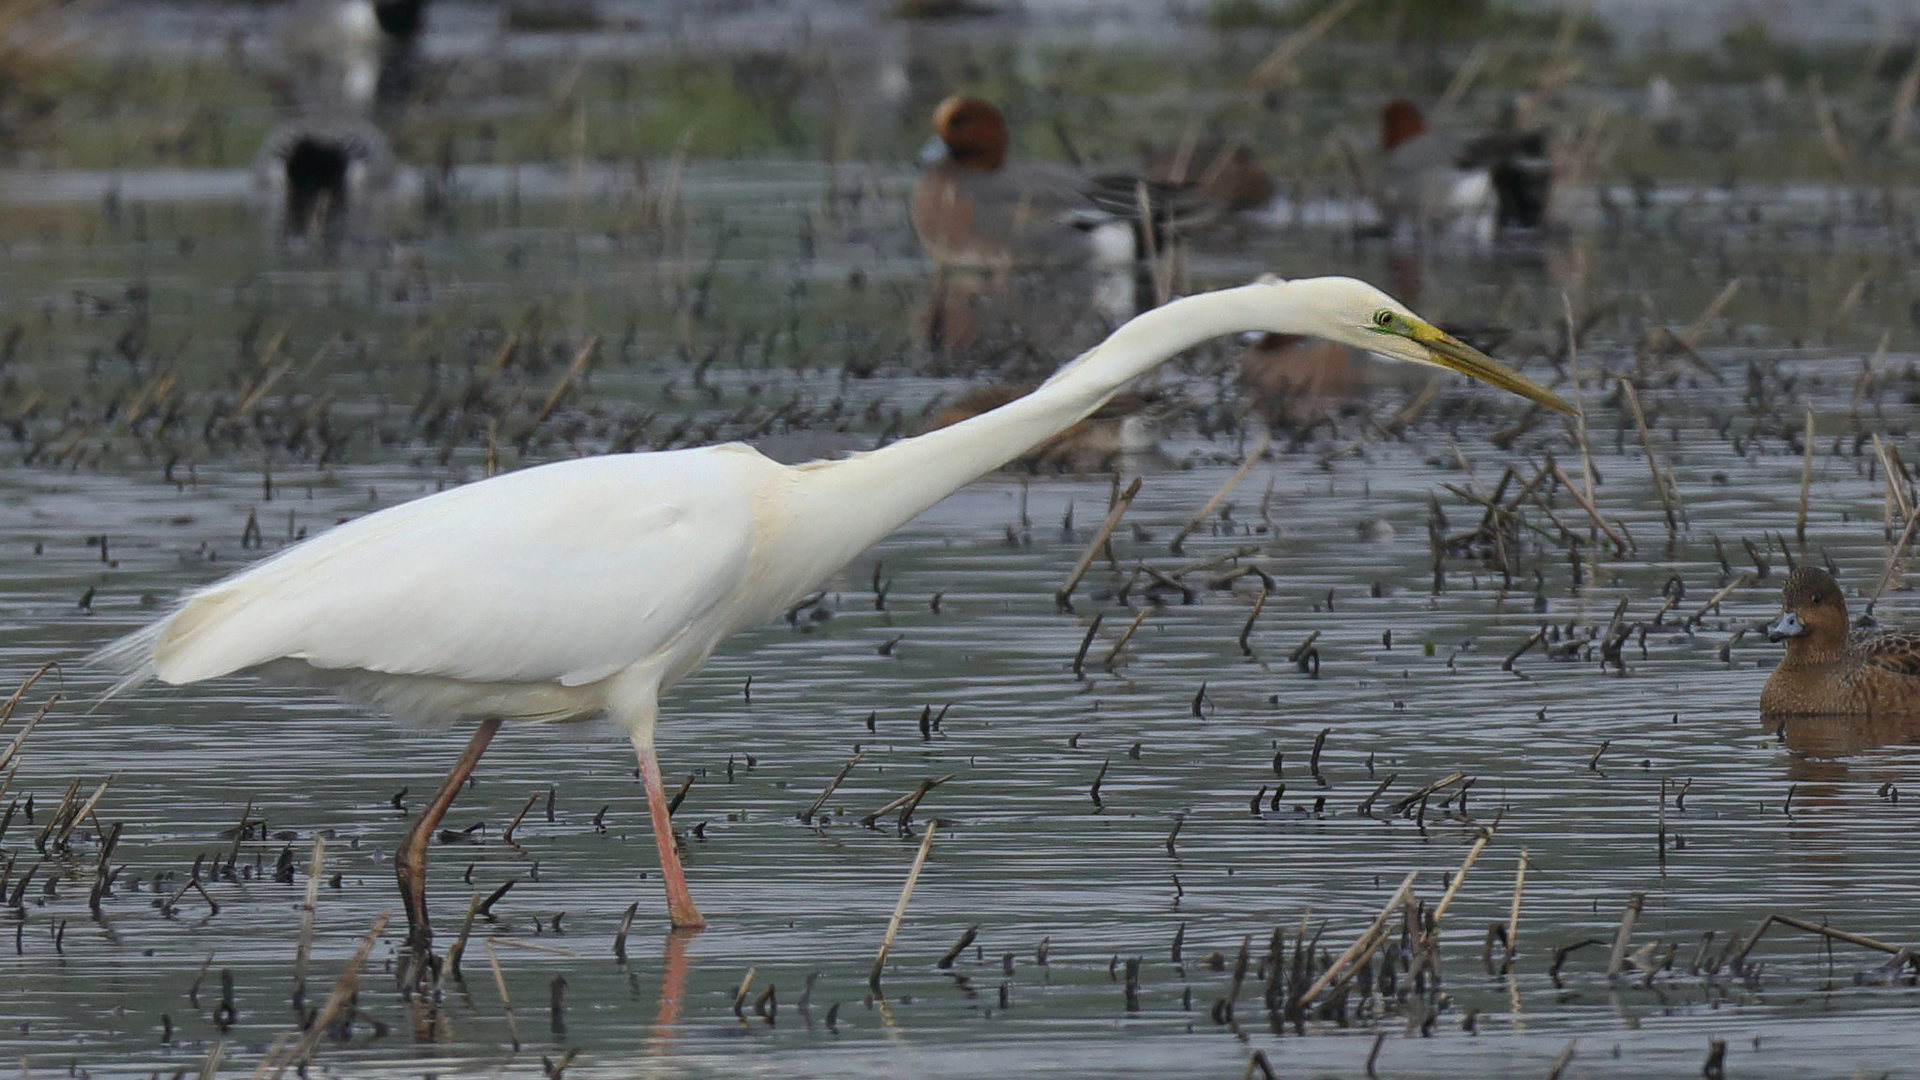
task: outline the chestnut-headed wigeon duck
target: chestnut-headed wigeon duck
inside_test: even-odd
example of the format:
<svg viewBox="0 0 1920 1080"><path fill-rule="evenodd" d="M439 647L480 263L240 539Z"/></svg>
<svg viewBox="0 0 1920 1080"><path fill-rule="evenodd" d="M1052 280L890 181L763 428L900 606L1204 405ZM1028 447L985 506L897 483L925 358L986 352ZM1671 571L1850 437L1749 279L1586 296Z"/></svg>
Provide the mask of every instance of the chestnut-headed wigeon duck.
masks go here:
<svg viewBox="0 0 1920 1080"><path fill-rule="evenodd" d="M1466 140L1428 131L1418 106L1401 98L1383 107L1381 119L1385 163L1381 187L1381 208L1391 227L1421 231L1458 225L1487 236L1496 230L1539 227L1545 220L1553 183L1545 133L1537 131L1496 132Z"/></svg>
<svg viewBox="0 0 1920 1080"><path fill-rule="evenodd" d="M1090 175L1062 165L1007 162L1009 135L1004 117L996 106L977 97L956 96L946 99L933 113L934 134L920 154L923 168L912 195L913 227L930 258L939 265L983 268L1131 264L1145 251L1137 236L1140 178L1118 175ZM1156 221L1185 211L1172 205L1167 192L1148 183L1149 213Z"/></svg>
<svg viewBox="0 0 1920 1080"><path fill-rule="evenodd" d="M1759 701L1764 714L1841 714L1920 715L1920 636L1884 631L1855 630L1850 627L1845 599L1833 576L1823 569L1804 565L1791 572L1783 588L1783 613L1768 629L1769 640L1786 642L1785 657L1766 682Z"/></svg>

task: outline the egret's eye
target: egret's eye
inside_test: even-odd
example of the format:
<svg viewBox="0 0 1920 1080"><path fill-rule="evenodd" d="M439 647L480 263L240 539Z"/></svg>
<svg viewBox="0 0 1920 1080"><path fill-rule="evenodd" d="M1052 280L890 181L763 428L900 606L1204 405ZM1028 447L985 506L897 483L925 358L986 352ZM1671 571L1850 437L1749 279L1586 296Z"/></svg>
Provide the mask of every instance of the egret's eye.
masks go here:
<svg viewBox="0 0 1920 1080"><path fill-rule="evenodd" d="M1378 327L1387 328L1392 326L1395 320L1395 313L1388 309L1380 309L1373 315L1373 321Z"/></svg>

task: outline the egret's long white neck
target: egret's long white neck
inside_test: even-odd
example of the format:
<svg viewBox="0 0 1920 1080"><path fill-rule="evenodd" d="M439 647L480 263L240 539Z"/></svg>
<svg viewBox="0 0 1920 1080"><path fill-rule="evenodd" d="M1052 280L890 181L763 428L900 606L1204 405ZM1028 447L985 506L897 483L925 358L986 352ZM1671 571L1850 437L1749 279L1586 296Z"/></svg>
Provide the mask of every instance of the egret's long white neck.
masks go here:
<svg viewBox="0 0 1920 1080"><path fill-rule="evenodd" d="M1265 282L1180 299L1136 317L1024 397L964 421L842 460L806 464L794 468L792 527L784 551L804 550L807 568L791 567L794 575L817 583L873 544L967 483L1010 462L1093 413L1127 383L1187 348L1221 335L1251 330L1314 333L1317 326L1286 326L1290 307L1283 299L1284 282ZM1290 314L1305 325L1312 317L1303 311Z"/></svg>

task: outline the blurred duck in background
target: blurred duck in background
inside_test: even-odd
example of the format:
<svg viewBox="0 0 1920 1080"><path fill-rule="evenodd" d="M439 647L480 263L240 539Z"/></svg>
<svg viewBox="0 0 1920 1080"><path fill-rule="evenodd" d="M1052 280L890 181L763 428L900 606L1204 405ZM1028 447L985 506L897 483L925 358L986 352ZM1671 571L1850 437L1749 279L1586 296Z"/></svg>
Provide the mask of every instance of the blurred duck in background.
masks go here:
<svg viewBox="0 0 1920 1080"><path fill-rule="evenodd" d="M419 42L426 24L427 0L296 0L286 11L279 34L280 48L288 63L292 82L290 95L298 107L305 109L329 108L364 113L371 109L390 110L402 105L415 86Z"/></svg>
<svg viewBox="0 0 1920 1080"><path fill-rule="evenodd" d="M1191 188L1201 197L1230 212L1257 211L1273 202L1277 186L1247 144L1239 140L1204 139L1192 136L1174 145L1147 149L1142 156L1143 175L1151 182L1170 188Z"/></svg>
<svg viewBox="0 0 1920 1080"><path fill-rule="evenodd" d="M330 245L346 237L378 231L383 199L394 179L394 160L386 138L377 126L364 120L318 117L292 121L271 133L257 154L254 167L256 184L267 192L280 236Z"/></svg>
<svg viewBox="0 0 1920 1080"><path fill-rule="evenodd" d="M1507 131L1490 133L1468 139L1429 131L1421 111L1413 102L1401 99L1386 104L1381 115L1384 166L1380 188L1380 208L1390 233L1397 238L1452 234L1485 241L1509 229L1537 229L1545 223L1552 193L1553 172L1544 131Z"/></svg>
<svg viewBox="0 0 1920 1080"><path fill-rule="evenodd" d="M313 241L329 248L344 239L379 233L395 174L394 155L377 120L395 115L415 89L419 42L425 27L427 0L297 0L285 13L279 40L288 70L286 90L291 117L271 133L255 157L255 184L267 194L280 239Z"/></svg>
<svg viewBox="0 0 1920 1080"><path fill-rule="evenodd" d="M979 98L954 96L944 100L933 115L934 134L920 154L922 169L912 195L912 225L928 257L937 265L981 267L1028 266L1131 265L1136 256L1137 195L1125 178L1092 176L1065 165L1008 162L1009 129L999 108Z"/></svg>
<svg viewBox="0 0 1920 1080"><path fill-rule="evenodd" d="M1174 260L1164 259L1157 271L1146 259L1168 251L1181 231L1199 227L1222 212L1219 204L1201 196L1193 185L1164 185L1131 174L1095 174L1067 165L1009 161L1009 128L997 106L976 97L951 96L933 114L934 133L920 153L922 168L911 197L913 230L938 273L928 318L929 340L939 349L969 347L980 335L984 309L1009 292L1013 272L1090 270L1092 310L1116 322L1154 305L1172 288ZM1063 306L1055 303L1053 321Z"/></svg>

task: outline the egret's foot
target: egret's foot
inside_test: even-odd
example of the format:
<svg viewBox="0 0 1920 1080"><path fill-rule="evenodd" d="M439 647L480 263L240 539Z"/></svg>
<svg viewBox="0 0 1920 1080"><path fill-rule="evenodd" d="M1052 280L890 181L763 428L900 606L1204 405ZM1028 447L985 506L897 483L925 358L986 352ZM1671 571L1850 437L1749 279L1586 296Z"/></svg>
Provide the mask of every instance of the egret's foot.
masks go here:
<svg viewBox="0 0 1920 1080"><path fill-rule="evenodd" d="M670 899L669 904L670 923L675 931L697 931L705 927L706 921L694 905L689 897L682 899Z"/></svg>

